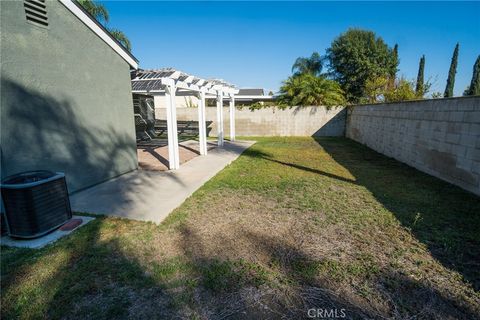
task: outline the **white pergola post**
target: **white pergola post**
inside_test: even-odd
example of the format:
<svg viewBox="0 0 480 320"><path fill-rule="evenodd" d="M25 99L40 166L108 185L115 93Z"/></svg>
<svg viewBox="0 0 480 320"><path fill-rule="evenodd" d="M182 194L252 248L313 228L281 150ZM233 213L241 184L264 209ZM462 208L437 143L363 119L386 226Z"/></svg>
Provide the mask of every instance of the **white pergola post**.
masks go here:
<svg viewBox="0 0 480 320"><path fill-rule="evenodd" d="M167 121L168 143L169 165L169 169L174 170L179 169L180 163L179 158L178 135L176 113L176 109L175 98L176 88L174 83L171 83L165 86L165 94L167 105Z"/></svg>
<svg viewBox="0 0 480 320"><path fill-rule="evenodd" d="M236 136L235 129L235 99L233 94L232 96L231 94L229 103L230 117L230 141L235 141L235 134Z"/></svg>
<svg viewBox="0 0 480 320"><path fill-rule="evenodd" d="M222 146L224 145L224 141L223 120L223 95L222 90L217 90L217 130L218 146Z"/></svg>
<svg viewBox="0 0 480 320"><path fill-rule="evenodd" d="M200 155L206 155L207 153L207 142L206 127L205 106L205 91L201 90L198 95L199 97L198 113L199 129L199 147Z"/></svg>

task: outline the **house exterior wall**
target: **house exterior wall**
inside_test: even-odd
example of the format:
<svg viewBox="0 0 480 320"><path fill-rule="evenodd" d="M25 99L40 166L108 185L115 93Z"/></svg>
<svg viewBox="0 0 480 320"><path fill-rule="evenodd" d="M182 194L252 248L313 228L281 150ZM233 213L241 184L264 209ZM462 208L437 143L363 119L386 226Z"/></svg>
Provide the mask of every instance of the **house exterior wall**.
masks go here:
<svg viewBox="0 0 480 320"><path fill-rule="evenodd" d="M459 97L461 98L440 99L384 104L355 106L348 111L346 136L388 156L396 159L429 174L444 180L480 195L480 97Z"/></svg>
<svg viewBox="0 0 480 320"><path fill-rule="evenodd" d="M295 107L282 110L277 108L272 107L251 111L247 108L236 109L236 136L344 136L346 111L343 107L333 108L329 110L326 107L320 106L318 107ZM177 119L198 121L198 112L197 108L177 108ZM217 133L217 128L216 107L206 107L206 121L212 121L210 135L215 137ZM230 115L228 107L224 107L224 125L225 137L229 137L229 123ZM166 120L166 109L156 108L156 118Z"/></svg>
<svg viewBox="0 0 480 320"><path fill-rule="evenodd" d="M23 1L1 1L1 131L1 178L21 171L45 169L65 172L70 192L87 187L137 168L136 146L129 67L125 61L58 1L46 1L49 28L38 27L26 21Z"/></svg>

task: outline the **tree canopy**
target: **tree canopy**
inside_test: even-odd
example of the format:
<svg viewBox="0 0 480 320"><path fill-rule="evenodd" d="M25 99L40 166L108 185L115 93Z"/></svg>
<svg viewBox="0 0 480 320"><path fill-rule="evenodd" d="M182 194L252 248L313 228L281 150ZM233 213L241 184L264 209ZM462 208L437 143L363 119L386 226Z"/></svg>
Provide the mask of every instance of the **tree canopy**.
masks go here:
<svg viewBox="0 0 480 320"><path fill-rule="evenodd" d="M475 95L480 95L480 55L479 55L476 60L473 69L473 73L470 85L466 91L466 95L472 96Z"/></svg>
<svg viewBox="0 0 480 320"><path fill-rule="evenodd" d="M321 105L329 107L334 106L345 105L345 99L344 94L338 83L321 76L316 76L310 73L307 73L299 75L294 75L285 80L280 89L280 94L278 100L280 106L319 106Z"/></svg>
<svg viewBox="0 0 480 320"><path fill-rule="evenodd" d="M97 1L91 0L78 0L78 3L88 12L99 21L104 23L105 24L109 22L109 14L107 8L102 4L95 2Z"/></svg>
<svg viewBox="0 0 480 320"><path fill-rule="evenodd" d="M310 57L301 57L297 58L292 67L292 72L297 75L309 73L315 75L320 75L322 71L323 67L323 59L318 52L313 52Z"/></svg>
<svg viewBox="0 0 480 320"><path fill-rule="evenodd" d="M423 83L422 93L419 95L416 90L415 83L402 77L394 81L392 85L388 77L383 76L367 80L365 89L366 91L366 97L363 97L359 102L364 103L398 102L423 98L423 94L429 91L431 84L429 81Z"/></svg>
<svg viewBox="0 0 480 320"><path fill-rule="evenodd" d="M117 29L109 29L109 31L115 39L121 43L128 51L131 51L131 43L127 36L121 31Z"/></svg>
<svg viewBox="0 0 480 320"><path fill-rule="evenodd" d="M329 61L331 74L334 79L338 81L345 92L348 100L355 103L365 96L365 86L368 79L373 79L377 77L389 77L397 72L398 62L398 55L384 42L382 38L376 36L374 32L360 29L350 29L338 37L332 42L331 47L327 49L327 57Z"/></svg>
<svg viewBox="0 0 480 320"><path fill-rule="evenodd" d="M100 22L101 22L114 38L118 41L129 51L131 51L131 43L127 36L121 31L113 28L109 28L107 25L109 21L109 13L106 7L102 4L94 0L78 0L78 3L91 15Z"/></svg>
<svg viewBox="0 0 480 320"><path fill-rule="evenodd" d="M448 75L447 82L444 94L444 97L453 97L453 95L455 80L456 71L458 60L459 44L457 43L454 50L452 57L449 71Z"/></svg>
<svg viewBox="0 0 480 320"><path fill-rule="evenodd" d="M424 77L425 59L425 55L422 55L422 56L419 63L419 68L417 77L416 90L415 90L418 97L423 97L424 93L425 93L424 82Z"/></svg>

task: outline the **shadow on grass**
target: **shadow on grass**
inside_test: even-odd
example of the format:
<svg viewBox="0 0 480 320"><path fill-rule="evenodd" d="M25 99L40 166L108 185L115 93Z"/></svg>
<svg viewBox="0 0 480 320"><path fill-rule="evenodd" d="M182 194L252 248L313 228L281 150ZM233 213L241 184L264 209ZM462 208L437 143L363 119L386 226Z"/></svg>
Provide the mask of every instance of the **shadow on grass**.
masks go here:
<svg viewBox="0 0 480 320"><path fill-rule="evenodd" d="M313 168L278 160L268 154L256 149L246 151L245 155L266 160L304 171L321 175L367 188L379 202L387 209L392 212L401 223L414 234L417 239L428 247L433 256L449 269L459 272L476 290L480 290L480 238L478 234L480 227L480 198L455 186L380 154L360 144L345 138L314 138L317 143L340 165L349 171L356 179L352 180Z"/></svg>
<svg viewBox="0 0 480 320"><path fill-rule="evenodd" d="M416 281L389 268L383 269L376 272L367 271L368 277L372 278L371 284L381 298L377 301L371 297L364 298L356 293L352 292L351 284L341 276L333 277L329 268L340 268L344 266L332 264L327 257L323 260L315 260L303 250L301 241L296 243L278 235L258 234L245 229L235 233L246 239L257 249L248 260L230 260L218 252L216 257L212 257L202 245L202 238L190 227L183 225L181 229L181 244L192 266L201 280L197 294L200 298L195 302L205 306L209 304L210 312L209 319L297 319L308 318L309 312L328 312L349 319L366 319L389 318L399 319L412 318L438 318L473 319L477 317L476 313L467 306L458 303L424 282ZM256 255L268 257L269 268L255 260Z"/></svg>
<svg viewBox="0 0 480 320"><path fill-rule="evenodd" d="M348 139L316 138L317 143L339 164L348 170L356 179L355 183L368 189L381 204L395 215L400 222L414 234L416 238L427 246L434 257L447 267L462 274L467 281L471 283L476 290L480 290L480 239L479 235L480 225L480 198L459 188L378 153L362 145Z"/></svg>
<svg viewBox="0 0 480 320"><path fill-rule="evenodd" d="M175 307L175 298L165 292L163 283L149 274L135 257L124 252L119 238L114 236L109 239L100 239L100 229L109 228L104 218L97 218L68 237L42 250L2 248L2 319L33 319L40 318L59 319L63 318L88 319L128 319L133 317L139 319L169 318L184 317Z"/></svg>

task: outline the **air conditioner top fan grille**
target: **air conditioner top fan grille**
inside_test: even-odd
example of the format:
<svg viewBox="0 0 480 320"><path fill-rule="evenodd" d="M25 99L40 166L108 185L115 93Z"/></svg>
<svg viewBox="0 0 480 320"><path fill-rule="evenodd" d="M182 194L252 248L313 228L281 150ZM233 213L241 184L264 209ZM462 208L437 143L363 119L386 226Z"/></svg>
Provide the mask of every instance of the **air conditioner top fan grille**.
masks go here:
<svg viewBox="0 0 480 320"><path fill-rule="evenodd" d="M2 188L17 189L17 188L32 187L39 184L47 182L54 179L58 178L59 175L64 176L64 173L55 173L50 171L44 170L39 170L35 171L31 171L19 173L8 177L3 180L1 184Z"/></svg>

